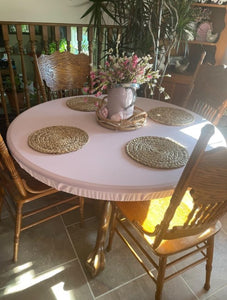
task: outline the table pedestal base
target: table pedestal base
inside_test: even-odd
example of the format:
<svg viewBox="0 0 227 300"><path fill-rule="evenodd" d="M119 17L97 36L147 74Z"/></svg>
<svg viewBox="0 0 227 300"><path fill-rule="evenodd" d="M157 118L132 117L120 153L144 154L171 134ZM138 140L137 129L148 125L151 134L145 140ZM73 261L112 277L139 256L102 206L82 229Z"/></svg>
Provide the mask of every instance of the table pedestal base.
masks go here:
<svg viewBox="0 0 227 300"><path fill-rule="evenodd" d="M96 276L96 275L104 269L105 265L105 257L104 250L107 232L108 231L111 215L112 210L112 206L110 201L105 201L101 218L99 226L96 240L96 244L94 249L89 255L86 261L86 266L92 277Z"/></svg>

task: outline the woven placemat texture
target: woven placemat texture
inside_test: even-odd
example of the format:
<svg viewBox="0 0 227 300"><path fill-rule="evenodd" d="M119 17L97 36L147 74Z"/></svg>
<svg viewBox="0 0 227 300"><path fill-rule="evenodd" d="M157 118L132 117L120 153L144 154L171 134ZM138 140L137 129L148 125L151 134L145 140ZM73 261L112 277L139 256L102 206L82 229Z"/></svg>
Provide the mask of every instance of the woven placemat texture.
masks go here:
<svg viewBox="0 0 227 300"><path fill-rule="evenodd" d="M168 107L157 107L148 111L148 116L153 120L159 123L165 124L166 125L170 125L177 126L186 125L194 121L194 116L188 112L184 110L176 108Z"/></svg>
<svg viewBox="0 0 227 300"><path fill-rule="evenodd" d="M167 138L148 136L140 137L134 139L130 141L126 144L126 152L131 158L140 163L147 166L154 168L168 169L177 168L183 167L187 163L189 156L188 151L181 145L175 141Z"/></svg>
<svg viewBox="0 0 227 300"><path fill-rule="evenodd" d="M89 137L87 133L79 128L67 126L53 126L49 127L46 127L36 131L29 135L28 140L28 144L31 148L35 150L43 153L56 154L61 154L79 150L81 148L88 142Z"/></svg>
<svg viewBox="0 0 227 300"><path fill-rule="evenodd" d="M101 99L100 99L96 97L88 97L82 96L84 97L78 97L72 98L66 101L66 105L70 108L74 110L90 112L96 111L98 106L100 103Z"/></svg>

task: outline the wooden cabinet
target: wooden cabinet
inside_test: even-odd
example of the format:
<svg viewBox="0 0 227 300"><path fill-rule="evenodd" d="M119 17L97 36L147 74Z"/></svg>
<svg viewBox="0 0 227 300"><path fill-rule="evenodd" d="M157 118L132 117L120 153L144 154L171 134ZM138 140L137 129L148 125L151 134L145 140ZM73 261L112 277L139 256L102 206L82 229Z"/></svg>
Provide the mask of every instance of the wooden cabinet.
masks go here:
<svg viewBox="0 0 227 300"><path fill-rule="evenodd" d="M205 9L209 9L211 13L209 22L212 24L213 34L218 33L218 39L214 42L201 41L197 40L189 41L190 47L196 47L200 46L206 51L206 55L205 62L209 62L209 63L218 65L223 64L227 64L227 5L221 5L210 3L194 3L193 6L198 7Z"/></svg>

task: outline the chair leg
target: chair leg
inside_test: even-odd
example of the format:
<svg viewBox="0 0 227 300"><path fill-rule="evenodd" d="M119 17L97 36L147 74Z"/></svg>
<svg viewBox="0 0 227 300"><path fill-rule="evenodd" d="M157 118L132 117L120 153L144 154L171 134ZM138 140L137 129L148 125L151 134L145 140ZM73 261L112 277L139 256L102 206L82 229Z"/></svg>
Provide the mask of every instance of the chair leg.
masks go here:
<svg viewBox="0 0 227 300"><path fill-rule="evenodd" d="M84 197L79 197L80 205L80 227L83 227L84 223Z"/></svg>
<svg viewBox="0 0 227 300"><path fill-rule="evenodd" d="M107 246L107 250L108 252L111 251L112 247L113 239L115 231L116 223L117 212L116 208L114 204L112 204L112 212L110 224L109 237L108 245Z"/></svg>
<svg viewBox="0 0 227 300"><path fill-rule="evenodd" d="M19 204L17 205L16 218L15 230L14 243L14 256L13 258L14 262L17 262L18 256L19 241L21 229L22 215L22 210L23 204Z"/></svg>
<svg viewBox="0 0 227 300"><path fill-rule="evenodd" d="M165 274L167 259L167 257L160 257L159 260L158 276L157 277L156 287L155 300L161 300L163 287L164 283Z"/></svg>
<svg viewBox="0 0 227 300"><path fill-rule="evenodd" d="M214 235L207 240L208 247L207 250L207 254L206 271L206 279L204 287L204 289L209 290L210 288L210 282L212 267L213 258L214 246Z"/></svg>

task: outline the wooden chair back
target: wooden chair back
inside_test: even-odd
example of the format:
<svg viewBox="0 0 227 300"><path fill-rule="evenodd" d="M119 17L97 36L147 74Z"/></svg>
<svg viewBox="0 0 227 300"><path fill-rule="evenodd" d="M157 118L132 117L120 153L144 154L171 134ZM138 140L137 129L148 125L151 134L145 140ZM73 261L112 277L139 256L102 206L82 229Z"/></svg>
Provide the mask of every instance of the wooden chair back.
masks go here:
<svg viewBox="0 0 227 300"><path fill-rule="evenodd" d="M12 158L0 133L0 150L1 178L4 182L4 185L8 186L8 190L10 191L12 187L12 180L15 185L21 196L23 196L23 197L27 195L27 193L24 187L23 182L15 166Z"/></svg>
<svg viewBox="0 0 227 300"><path fill-rule="evenodd" d="M48 100L47 99L45 87L47 87L49 91L48 95L51 99L51 92L58 92L56 97L62 97L68 95L81 94L81 89L88 80L88 78L90 71L90 60L88 55L82 53L77 55L73 54L69 52L59 52L57 51L50 55L41 55L35 62L37 65L38 76L37 77L41 90L44 100ZM66 95L66 91L68 92Z"/></svg>
<svg viewBox="0 0 227 300"><path fill-rule="evenodd" d="M171 198L169 206L160 225L158 225L157 232L154 243L154 248L157 248L160 244L162 240L179 238L194 235L204 231L212 225L215 224L220 217L227 212L227 148L221 147L205 152L204 153L207 143L214 131L214 127L211 125L206 125L202 130L201 136L184 170ZM174 227L169 230L169 225L174 216L175 212L181 201L185 193L189 188L193 201L193 207L185 223L181 226Z"/></svg>
<svg viewBox="0 0 227 300"><path fill-rule="evenodd" d="M216 66L208 64L203 64L199 70L195 83L194 87L191 93L183 106L201 115L210 121L216 126L227 108L227 68L224 67L224 65L220 65Z"/></svg>

